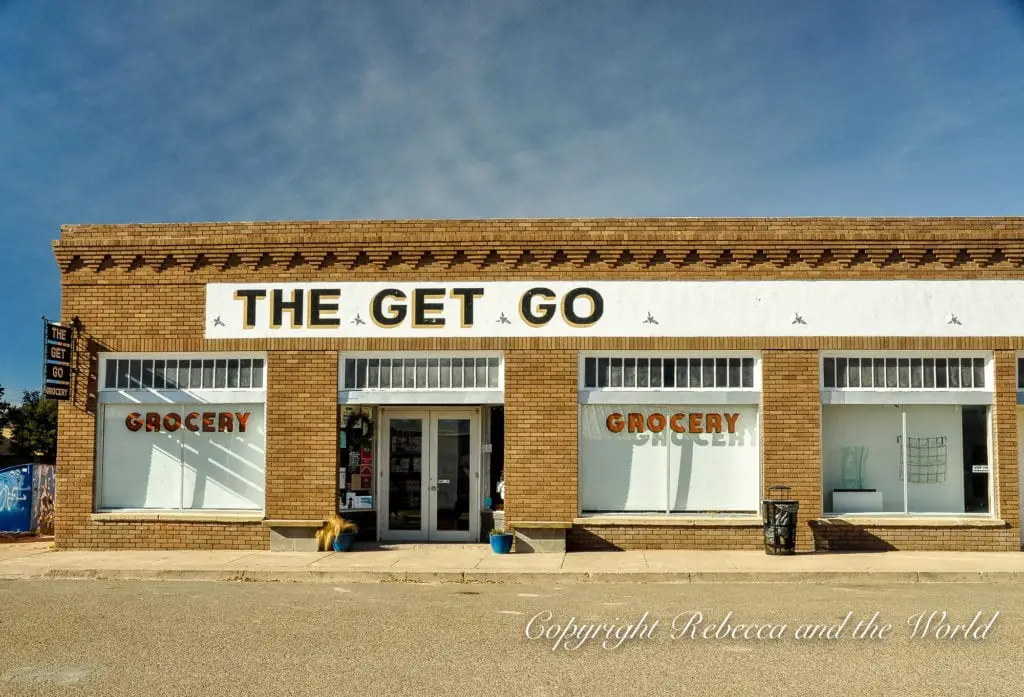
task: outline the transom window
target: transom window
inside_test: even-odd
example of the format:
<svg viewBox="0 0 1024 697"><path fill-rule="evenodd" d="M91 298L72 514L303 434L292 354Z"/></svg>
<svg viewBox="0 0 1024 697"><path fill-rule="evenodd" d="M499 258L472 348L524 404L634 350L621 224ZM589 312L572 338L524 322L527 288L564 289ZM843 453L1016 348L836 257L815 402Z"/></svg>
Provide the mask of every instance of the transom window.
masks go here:
<svg viewBox="0 0 1024 697"><path fill-rule="evenodd" d="M342 362L341 384L345 390L461 390L500 389L503 385L503 368L501 359L497 356L481 357L464 356L424 357L365 357L345 358Z"/></svg>
<svg viewBox="0 0 1024 697"><path fill-rule="evenodd" d="M161 390L232 389L265 389L265 362L263 358L241 357L163 358L121 357L104 359L103 390L131 390L148 389Z"/></svg>
<svg viewBox="0 0 1024 697"><path fill-rule="evenodd" d="M595 356L584 358L582 385L584 389L619 388L631 390L660 389L741 389L755 387L755 359L751 357L686 357L642 356Z"/></svg>
<svg viewBox="0 0 1024 697"><path fill-rule="evenodd" d="M936 357L876 356L848 357L828 356L823 359L822 384L825 389L866 389L870 390L915 389L934 389L939 390L962 389L985 389L987 382L985 357Z"/></svg>

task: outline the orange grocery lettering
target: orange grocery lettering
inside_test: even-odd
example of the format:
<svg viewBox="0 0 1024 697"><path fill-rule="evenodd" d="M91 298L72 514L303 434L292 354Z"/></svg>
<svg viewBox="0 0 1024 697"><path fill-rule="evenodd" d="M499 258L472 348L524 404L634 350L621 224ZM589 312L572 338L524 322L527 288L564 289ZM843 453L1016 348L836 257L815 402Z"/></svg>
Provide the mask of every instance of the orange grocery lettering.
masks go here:
<svg viewBox="0 0 1024 697"><path fill-rule="evenodd" d="M606 426L610 432L617 433L621 432L626 427L621 413L611 413L606 420Z"/></svg>

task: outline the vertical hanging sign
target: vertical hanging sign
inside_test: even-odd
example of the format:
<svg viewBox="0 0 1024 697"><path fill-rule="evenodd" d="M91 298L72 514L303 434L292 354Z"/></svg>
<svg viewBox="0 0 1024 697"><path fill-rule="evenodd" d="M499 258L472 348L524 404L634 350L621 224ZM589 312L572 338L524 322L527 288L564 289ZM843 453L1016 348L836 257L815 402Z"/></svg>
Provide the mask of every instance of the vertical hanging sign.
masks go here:
<svg viewBox="0 0 1024 697"><path fill-rule="evenodd" d="M44 316L44 377L43 396L48 399L61 400L68 400L70 396L71 362L72 344L72 329L59 324L47 321Z"/></svg>

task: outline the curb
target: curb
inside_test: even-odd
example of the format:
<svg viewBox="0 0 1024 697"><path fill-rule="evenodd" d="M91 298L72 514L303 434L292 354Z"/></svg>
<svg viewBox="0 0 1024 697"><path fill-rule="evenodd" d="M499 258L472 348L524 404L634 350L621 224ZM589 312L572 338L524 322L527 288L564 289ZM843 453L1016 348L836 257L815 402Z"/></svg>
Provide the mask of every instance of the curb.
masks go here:
<svg viewBox="0 0 1024 697"><path fill-rule="evenodd" d="M51 568L29 572L0 573L0 581L65 580L183 581L329 583L407 583L426 584L465 583L516 584L539 583L580 583L603 584L628 583L655 584L739 584L747 583L860 584L1024 583L1024 572L1006 571L851 571L771 571L587 572L453 571L425 572L421 571L326 570L314 569L283 570L261 569L88 569Z"/></svg>

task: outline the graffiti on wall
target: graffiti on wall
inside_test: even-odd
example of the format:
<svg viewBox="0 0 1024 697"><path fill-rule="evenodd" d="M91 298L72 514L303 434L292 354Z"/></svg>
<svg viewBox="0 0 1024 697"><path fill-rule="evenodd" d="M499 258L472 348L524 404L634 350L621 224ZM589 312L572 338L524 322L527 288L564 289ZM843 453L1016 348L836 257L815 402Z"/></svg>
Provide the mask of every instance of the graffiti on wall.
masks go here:
<svg viewBox="0 0 1024 697"><path fill-rule="evenodd" d="M32 487L32 498L31 529L40 534L52 534L54 529L55 474L55 465L37 464L33 466Z"/></svg>
<svg viewBox="0 0 1024 697"><path fill-rule="evenodd" d="M37 532L49 535L53 529L54 511L55 467L51 465L39 465L27 464L0 470L0 532Z"/></svg>

